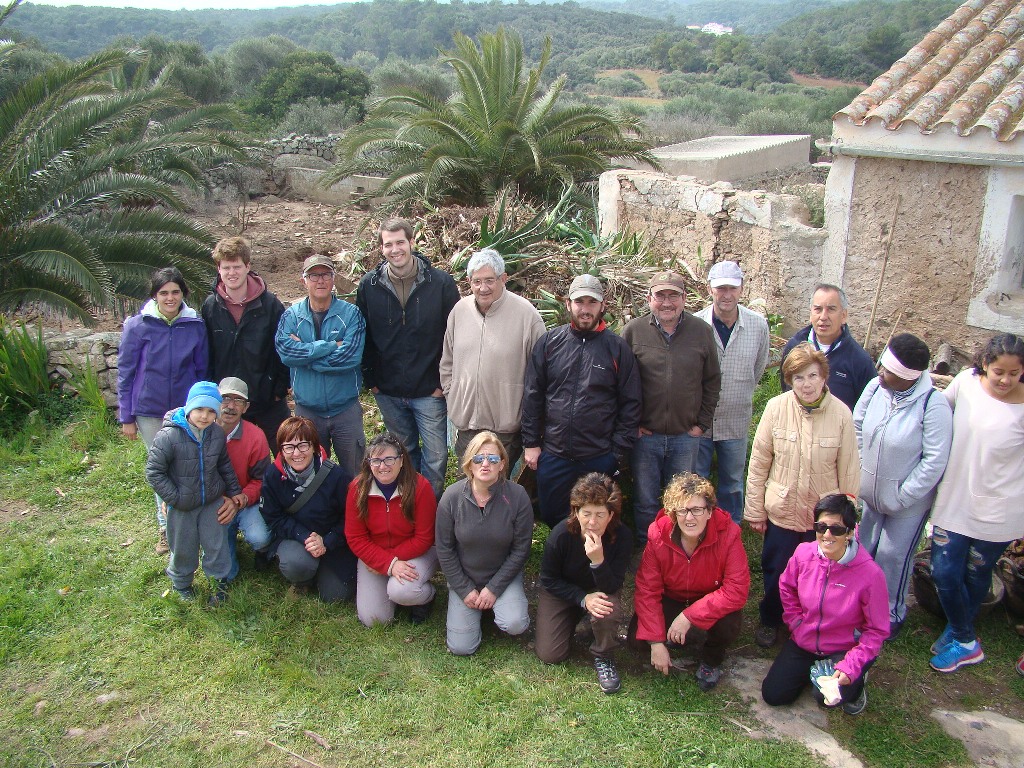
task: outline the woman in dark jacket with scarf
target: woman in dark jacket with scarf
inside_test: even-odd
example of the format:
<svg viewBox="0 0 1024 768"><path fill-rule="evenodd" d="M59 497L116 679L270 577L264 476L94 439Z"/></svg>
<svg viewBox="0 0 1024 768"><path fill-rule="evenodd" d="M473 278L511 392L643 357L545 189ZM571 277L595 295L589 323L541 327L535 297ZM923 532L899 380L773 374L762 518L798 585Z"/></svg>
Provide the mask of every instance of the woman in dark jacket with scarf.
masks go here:
<svg viewBox="0 0 1024 768"><path fill-rule="evenodd" d="M277 557L282 575L298 589L316 586L321 600L328 603L349 600L354 596L356 560L347 543L344 532L346 490L352 478L339 466L329 461L319 442L316 428L311 420L292 416L283 422L277 433L279 455L264 476L261 512L274 537L268 553Z"/></svg>

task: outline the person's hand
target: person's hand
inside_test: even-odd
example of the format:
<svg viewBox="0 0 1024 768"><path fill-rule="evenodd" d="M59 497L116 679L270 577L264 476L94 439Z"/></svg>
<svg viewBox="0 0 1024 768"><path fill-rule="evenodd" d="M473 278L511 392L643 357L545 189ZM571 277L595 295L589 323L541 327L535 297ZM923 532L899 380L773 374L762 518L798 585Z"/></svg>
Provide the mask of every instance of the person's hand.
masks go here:
<svg viewBox="0 0 1024 768"><path fill-rule="evenodd" d="M534 447L530 448L525 448L523 456L524 462L532 469L536 470L537 468L539 458L542 449L539 447Z"/></svg>
<svg viewBox="0 0 1024 768"><path fill-rule="evenodd" d="M584 535L584 545L585 553L593 565L601 565L604 560L603 543L601 538L595 532L586 532Z"/></svg>
<svg viewBox="0 0 1024 768"><path fill-rule="evenodd" d="M594 618L599 619L604 618L611 614L614 607L606 593L600 592L588 593L584 600L586 609Z"/></svg>
<svg viewBox="0 0 1024 768"><path fill-rule="evenodd" d="M468 593L463 600L465 605L471 609L480 610L479 604L480 594L478 590L475 589Z"/></svg>
<svg viewBox="0 0 1024 768"><path fill-rule="evenodd" d="M681 612L667 629L667 639L679 645L684 645L688 631L692 625L684 613Z"/></svg>
<svg viewBox="0 0 1024 768"><path fill-rule="evenodd" d="M373 394L378 394L380 391L378 387L375 386L370 388L370 392Z"/></svg>
<svg viewBox="0 0 1024 768"><path fill-rule="evenodd" d="M327 551L322 538L318 533L312 532L307 538L304 543L306 551L312 556L316 558L322 557Z"/></svg>
<svg viewBox="0 0 1024 768"><path fill-rule="evenodd" d="M761 535L765 535L767 528L767 521L762 521L758 522L748 521L748 523L751 529Z"/></svg>
<svg viewBox="0 0 1024 768"><path fill-rule="evenodd" d="M296 334L292 333L290 335L289 333L289 338L297 342L301 342L301 340Z"/></svg>
<svg viewBox="0 0 1024 768"><path fill-rule="evenodd" d="M390 575L401 583L412 582L418 578L418 571L410 562L399 560L393 564Z"/></svg>
<svg viewBox="0 0 1024 768"><path fill-rule="evenodd" d="M222 525L227 525L233 521L238 511L238 507L233 499L225 496L224 495L222 503L217 512L217 522Z"/></svg>
<svg viewBox="0 0 1024 768"><path fill-rule="evenodd" d="M849 686L852 682L848 675L840 670L836 669L832 676L838 679L839 686Z"/></svg>
<svg viewBox="0 0 1024 768"><path fill-rule="evenodd" d="M234 502L240 510L245 508L250 505L250 501L247 495L243 492L231 497Z"/></svg>
<svg viewBox="0 0 1024 768"><path fill-rule="evenodd" d="M692 437L702 437L704 434L704 430L698 425L693 425L687 432L688 435Z"/></svg>
<svg viewBox="0 0 1024 768"><path fill-rule="evenodd" d="M122 434L129 440L134 440L138 439L138 430L136 422L122 423Z"/></svg>
<svg viewBox="0 0 1024 768"><path fill-rule="evenodd" d="M439 398L443 398L444 396L443 390L440 388L436 388L431 395L432 397Z"/></svg>
<svg viewBox="0 0 1024 768"><path fill-rule="evenodd" d="M667 676L671 669L671 658L667 646L663 643L651 643L651 665L658 671Z"/></svg>
<svg viewBox="0 0 1024 768"><path fill-rule="evenodd" d="M638 436L640 437L649 436L653 434L651 430L646 429L642 427L638 427Z"/></svg>
<svg viewBox="0 0 1024 768"><path fill-rule="evenodd" d="M497 598L498 597L486 587L479 592L478 607L479 610L487 610L493 608Z"/></svg>

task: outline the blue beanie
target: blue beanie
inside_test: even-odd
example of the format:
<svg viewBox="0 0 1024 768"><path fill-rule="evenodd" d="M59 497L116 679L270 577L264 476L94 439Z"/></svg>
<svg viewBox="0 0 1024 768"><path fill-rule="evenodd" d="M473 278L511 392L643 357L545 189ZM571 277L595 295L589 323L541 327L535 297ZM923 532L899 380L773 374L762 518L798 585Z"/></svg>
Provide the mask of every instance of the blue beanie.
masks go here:
<svg viewBox="0 0 1024 768"><path fill-rule="evenodd" d="M219 416L222 397L215 383L208 381L198 381L190 388L184 410L186 417L193 410L197 408L212 408Z"/></svg>

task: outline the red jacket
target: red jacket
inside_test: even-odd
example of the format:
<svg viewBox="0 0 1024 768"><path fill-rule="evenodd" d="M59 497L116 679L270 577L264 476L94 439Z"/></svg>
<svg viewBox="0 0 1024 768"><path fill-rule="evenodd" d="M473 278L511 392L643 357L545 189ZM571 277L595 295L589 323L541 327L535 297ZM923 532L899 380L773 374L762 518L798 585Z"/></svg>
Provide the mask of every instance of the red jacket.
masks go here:
<svg viewBox="0 0 1024 768"><path fill-rule="evenodd" d="M648 530L648 541L636 574L634 604L638 620L637 639L652 642L666 642L666 629L662 601L663 597L690 604L683 612L692 625L707 630L723 617L742 608L748 597L750 582L749 568L739 528L725 511L716 507L709 519L704 540L699 544L690 558L672 538L673 522L662 509Z"/></svg>
<svg viewBox="0 0 1024 768"><path fill-rule="evenodd" d="M264 474L271 462L271 454L266 436L261 429L243 419L227 438L226 442L228 455L243 492L248 497L250 505L258 504L261 496Z"/></svg>
<svg viewBox="0 0 1024 768"><path fill-rule="evenodd" d="M403 514L400 495L396 492L387 503L377 487L373 485L367 498L368 513L364 520L359 516L356 505L358 477L350 483L346 501L345 532L351 551L371 569L386 575L395 560L407 560L423 555L434 545L436 498L429 482L421 475L417 475L413 513L414 519L411 523Z"/></svg>

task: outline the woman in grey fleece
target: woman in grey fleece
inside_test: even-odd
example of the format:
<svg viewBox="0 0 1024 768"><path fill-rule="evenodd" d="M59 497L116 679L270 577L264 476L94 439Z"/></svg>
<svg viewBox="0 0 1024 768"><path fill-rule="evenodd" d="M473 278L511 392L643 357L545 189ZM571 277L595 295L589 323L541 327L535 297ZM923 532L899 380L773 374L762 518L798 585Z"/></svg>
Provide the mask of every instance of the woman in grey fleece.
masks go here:
<svg viewBox="0 0 1024 768"><path fill-rule="evenodd" d="M481 616L483 611L493 608L496 626L512 636L522 634L529 626L528 604L523 587L523 569L531 549L533 513L528 495L522 487L505 479L507 455L498 437L493 432L485 431L473 438L462 458L462 467L466 477L445 489L437 510L435 544L441 567L448 582L447 646L454 655L472 655L481 643Z"/></svg>

